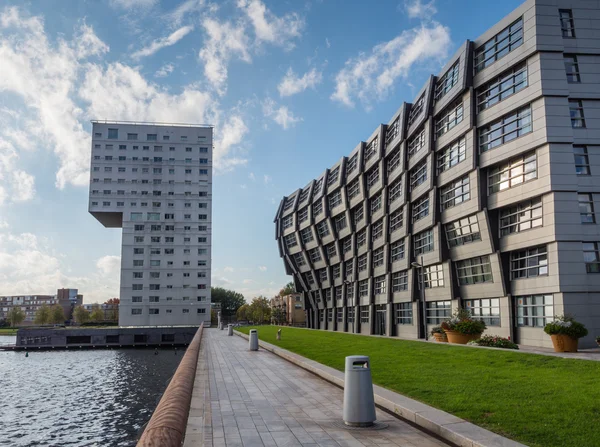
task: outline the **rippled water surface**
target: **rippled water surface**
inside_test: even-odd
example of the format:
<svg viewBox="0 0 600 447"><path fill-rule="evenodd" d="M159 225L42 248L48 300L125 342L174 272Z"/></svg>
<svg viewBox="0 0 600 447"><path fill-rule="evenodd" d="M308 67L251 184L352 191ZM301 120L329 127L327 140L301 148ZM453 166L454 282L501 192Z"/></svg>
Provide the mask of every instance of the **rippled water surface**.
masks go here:
<svg viewBox="0 0 600 447"><path fill-rule="evenodd" d="M184 351L160 350L157 356L152 349L123 349L119 350L99 350L31 352L27 358L23 352L0 351L0 446L20 447L25 446L131 446L135 444L139 430L149 419L169 380L175 371ZM4 344L11 337L0 336L0 344Z"/></svg>

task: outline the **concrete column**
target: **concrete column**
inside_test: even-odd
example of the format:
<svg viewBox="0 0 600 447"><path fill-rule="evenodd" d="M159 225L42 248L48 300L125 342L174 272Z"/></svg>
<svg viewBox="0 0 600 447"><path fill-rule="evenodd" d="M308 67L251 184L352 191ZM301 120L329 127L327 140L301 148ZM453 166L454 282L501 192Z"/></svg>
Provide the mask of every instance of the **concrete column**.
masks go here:
<svg viewBox="0 0 600 447"><path fill-rule="evenodd" d="M394 319L393 310L393 303L387 303L386 306L386 335L389 336L393 336L392 331L393 323Z"/></svg>
<svg viewBox="0 0 600 447"><path fill-rule="evenodd" d="M361 328L360 315L360 307L357 303L354 307L355 307L354 326L354 333L360 333Z"/></svg>

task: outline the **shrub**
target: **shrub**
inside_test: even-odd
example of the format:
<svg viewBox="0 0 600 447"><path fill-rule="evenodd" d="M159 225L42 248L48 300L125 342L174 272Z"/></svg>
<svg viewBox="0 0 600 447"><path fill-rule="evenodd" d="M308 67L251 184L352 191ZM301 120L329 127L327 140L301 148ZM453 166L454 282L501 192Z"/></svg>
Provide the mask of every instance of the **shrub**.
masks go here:
<svg viewBox="0 0 600 447"><path fill-rule="evenodd" d="M587 328L582 324L574 320L572 316L559 316L553 321L549 323L544 327L544 331L549 335L566 335L576 339L586 336L588 332Z"/></svg>
<svg viewBox="0 0 600 447"><path fill-rule="evenodd" d="M445 334L445 332L441 326L434 326L431 331L431 335L432 335L436 334L434 333Z"/></svg>
<svg viewBox="0 0 600 447"><path fill-rule="evenodd" d="M519 349L518 345L513 342L507 338L505 338L493 335L485 335L479 339L468 342L467 344L472 345L491 347L510 349Z"/></svg>
<svg viewBox="0 0 600 447"><path fill-rule="evenodd" d="M453 314L452 318L442 323L442 328L447 331L454 331L465 335L482 334L487 327L483 321L472 318L471 314L468 310L460 309Z"/></svg>
<svg viewBox="0 0 600 447"><path fill-rule="evenodd" d="M598 344L600 344L600 336L597 336L595 339Z"/></svg>

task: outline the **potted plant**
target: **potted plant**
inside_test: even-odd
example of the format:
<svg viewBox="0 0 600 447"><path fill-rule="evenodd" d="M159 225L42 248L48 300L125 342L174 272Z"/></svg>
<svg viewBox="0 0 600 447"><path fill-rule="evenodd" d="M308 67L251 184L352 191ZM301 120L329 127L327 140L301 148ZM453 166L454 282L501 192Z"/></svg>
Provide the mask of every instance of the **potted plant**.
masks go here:
<svg viewBox="0 0 600 447"><path fill-rule="evenodd" d="M437 342L447 343L448 339L445 332L442 328L441 326L435 326L431 331L431 335L434 337Z"/></svg>
<svg viewBox="0 0 600 447"><path fill-rule="evenodd" d="M600 348L600 336L597 336L596 338L596 342Z"/></svg>
<svg viewBox="0 0 600 447"><path fill-rule="evenodd" d="M479 339L486 328L485 322L472 318L471 314L468 310L458 309L449 320L443 322L441 326L444 330L447 336L449 343L460 344L465 344L473 340Z"/></svg>
<svg viewBox="0 0 600 447"><path fill-rule="evenodd" d="M558 316L555 320L545 325L544 330L547 334L551 336L555 353L556 352L577 352L578 343L578 339L587 335L588 331L584 325L576 321L571 316Z"/></svg>

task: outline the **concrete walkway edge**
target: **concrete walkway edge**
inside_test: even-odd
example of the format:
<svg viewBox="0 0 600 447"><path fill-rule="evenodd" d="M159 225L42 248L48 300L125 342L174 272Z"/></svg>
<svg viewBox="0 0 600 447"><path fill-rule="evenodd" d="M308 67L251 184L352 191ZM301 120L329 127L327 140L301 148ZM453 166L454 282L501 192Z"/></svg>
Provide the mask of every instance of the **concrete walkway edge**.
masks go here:
<svg viewBox="0 0 600 447"><path fill-rule="evenodd" d="M460 447L517 447L525 445L499 435L438 409L432 407L379 386L373 385L375 401L377 406L421 427ZM259 346L268 351L310 372L339 387L344 388L344 373L261 340L259 335ZM233 333L247 340L249 336L238 331Z"/></svg>

